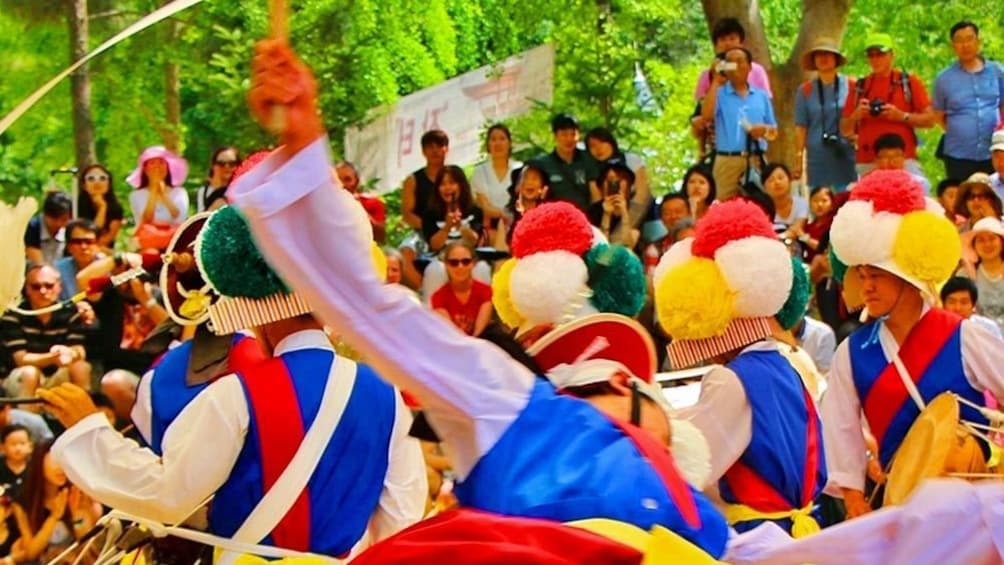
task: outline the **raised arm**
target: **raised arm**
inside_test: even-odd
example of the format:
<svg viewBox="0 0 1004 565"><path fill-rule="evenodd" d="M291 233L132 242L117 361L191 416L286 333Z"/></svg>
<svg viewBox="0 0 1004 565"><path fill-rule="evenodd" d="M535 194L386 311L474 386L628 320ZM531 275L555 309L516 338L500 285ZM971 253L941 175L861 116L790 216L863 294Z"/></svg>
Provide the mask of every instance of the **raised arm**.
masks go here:
<svg viewBox="0 0 1004 565"><path fill-rule="evenodd" d="M464 335L447 321L414 302L406 290L380 284L372 265L369 228L366 216L347 191L337 189L331 182L328 148L314 103L316 92L310 72L283 42L266 41L258 45L249 103L257 119L266 124L272 103L285 104L288 128L281 134L285 146L239 179L230 190L236 205L246 213L264 255L292 288L312 304L319 317L361 351L382 376L419 397L438 433L453 446L455 469L461 477L486 453L526 405L535 376L494 345Z"/></svg>

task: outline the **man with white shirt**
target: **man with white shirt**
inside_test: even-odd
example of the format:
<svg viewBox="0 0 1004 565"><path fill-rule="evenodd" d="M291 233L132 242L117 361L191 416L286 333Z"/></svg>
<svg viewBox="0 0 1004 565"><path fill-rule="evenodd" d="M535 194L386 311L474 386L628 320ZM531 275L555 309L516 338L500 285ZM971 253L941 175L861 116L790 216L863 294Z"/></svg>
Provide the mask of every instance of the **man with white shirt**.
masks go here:
<svg viewBox="0 0 1004 565"><path fill-rule="evenodd" d="M337 356L321 326L301 297L289 292L258 252L244 219L233 207L223 207L211 215L194 244L196 262L203 277L221 296L207 309L214 332L223 336L251 326L270 359L213 381L193 396L178 386L157 389L162 378L153 379L149 396L154 406L165 401L157 393L172 395L179 411L159 435L153 418L145 435L156 440L158 450L143 449L112 430L75 388L66 387L43 396L68 429L55 443L52 452L74 484L102 503L135 515L168 523L183 519L213 494L208 523L213 534L245 543L271 545L290 550L332 556L347 556L420 520L427 490L424 464L419 443L407 435L412 419L397 390L383 382L372 369ZM173 350L162 363L187 360ZM369 225L361 218L361 228L369 236Z"/></svg>
<svg viewBox="0 0 1004 565"><path fill-rule="evenodd" d="M947 281L940 291L941 300L945 309L958 315L964 319L969 319L983 326L992 334L999 338L1004 339L1001 328L994 320L976 313L978 306L978 289L975 282L971 279L966 277L953 277Z"/></svg>
<svg viewBox="0 0 1004 565"><path fill-rule="evenodd" d="M830 236L839 272L848 266L843 281L848 306L863 303L871 322L855 331L837 349L821 407L831 482L842 491L849 519L872 510L863 495L868 457L861 425L862 414L878 444L878 459L883 469L887 468L922 407L947 390L982 406L986 389L999 398L1004 391L1004 378L999 369L1004 363L1004 350L997 339L978 324L935 306L937 287L952 274L959 260L960 244L955 228L938 207L929 207L923 191L906 171L875 171L862 178L834 220ZM986 424L986 419L965 405L961 410L965 420Z"/></svg>

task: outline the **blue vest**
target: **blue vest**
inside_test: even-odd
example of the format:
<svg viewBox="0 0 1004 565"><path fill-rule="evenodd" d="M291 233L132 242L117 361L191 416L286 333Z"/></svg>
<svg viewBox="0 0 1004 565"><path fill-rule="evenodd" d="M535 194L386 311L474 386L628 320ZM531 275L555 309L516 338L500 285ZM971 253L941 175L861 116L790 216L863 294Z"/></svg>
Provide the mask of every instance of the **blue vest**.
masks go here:
<svg viewBox="0 0 1004 565"><path fill-rule="evenodd" d="M922 399L927 403L943 392L950 391L979 405L985 405L983 393L973 388L964 374L961 345L961 324L959 324L943 344L932 343L923 345L933 348L940 348L925 372L915 382ZM857 329L850 337L849 350L854 382L858 396L863 407L880 375L891 362L886 359L877 334L878 328L876 321ZM886 468L921 411L908 394L896 411L883 437L876 437L879 445L879 459L882 467ZM988 421L974 409L962 405L960 414L963 419L986 425ZM924 316L952 316L943 310L932 309ZM984 448L983 442L978 442Z"/></svg>
<svg viewBox="0 0 1004 565"><path fill-rule="evenodd" d="M454 490L462 505L507 515L548 519L562 522L601 517L627 522L647 530L657 523L679 534L717 558L724 554L729 530L724 518L705 497L688 486L695 499L701 522L700 529L690 527L677 509L659 475L630 439L605 416L585 401L557 393L552 385L544 379L538 379L525 409L490 450L483 456L467 478Z"/></svg>
<svg viewBox="0 0 1004 565"><path fill-rule="evenodd" d="M728 473L718 482L722 500L731 504L744 504L758 510L768 510L763 504L779 495L787 506L782 510L799 509L808 504L805 499L806 477L809 449L809 429L810 399L801 378L779 351L749 351L740 355L727 365L738 377L743 387L752 412L752 428L751 441L737 463L745 466L769 486L773 493L762 493L753 485L735 483L736 477ZM815 423L815 444L816 466L815 481L811 499L815 499L826 483L827 478L821 425L818 415L812 407ZM749 530L758 525L760 520L732 525L740 532ZM791 519L776 522L790 531Z"/></svg>
<svg viewBox="0 0 1004 565"><path fill-rule="evenodd" d="M362 536L378 503L387 469L391 436L395 421L396 401L394 389L380 379L372 369L364 365L358 365L355 384L341 419L307 485L310 513L310 552L337 556L348 552ZM210 529L215 534L229 537L235 533L263 496L262 467L255 414L251 412L249 429L243 447L227 481L217 492L210 510ZM317 415L331 365L336 358L330 350L304 349L286 353L280 357L292 381L299 407L302 420L303 430L307 431ZM271 534L261 543L273 545ZM243 375L238 374L242 381L247 399L247 388Z"/></svg>

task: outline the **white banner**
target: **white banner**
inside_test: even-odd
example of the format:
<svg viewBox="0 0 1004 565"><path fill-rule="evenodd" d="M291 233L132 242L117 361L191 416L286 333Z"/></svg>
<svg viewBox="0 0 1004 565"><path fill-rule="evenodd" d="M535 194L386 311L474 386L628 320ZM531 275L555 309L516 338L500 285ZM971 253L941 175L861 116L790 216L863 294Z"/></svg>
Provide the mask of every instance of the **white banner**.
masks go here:
<svg viewBox="0 0 1004 565"><path fill-rule="evenodd" d="M535 99L549 104L553 98L554 50L551 45L544 45L510 58L498 64L479 68L434 86L403 97L394 106L375 108L369 112L378 117L362 128L351 128L346 132L345 143L346 158L358 167L363 183L377 178L375 192L388 192L398 188L407 176L425 164L421 151L420 139L425 130L440 129L449 135L450 144L447 163L463 165L474 163L483 153L483 145L480 135L488 123L502 120L527 112Z"/></svg>

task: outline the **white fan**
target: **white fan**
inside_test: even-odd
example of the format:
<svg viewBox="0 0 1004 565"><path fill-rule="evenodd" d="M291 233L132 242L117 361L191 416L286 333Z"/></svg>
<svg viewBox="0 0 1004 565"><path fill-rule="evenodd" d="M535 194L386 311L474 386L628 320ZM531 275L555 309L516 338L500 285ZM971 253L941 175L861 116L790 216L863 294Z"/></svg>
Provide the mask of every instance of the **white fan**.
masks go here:
<svg viewBox="0 0 1004 565"><path fill-rule="evenodd" d="M37 202L32 198L21 197L15 206L0 202L0 256L6 259L0 263L0 314L9 306L15 305L19 300L24 282L24 261L17 258L25 258L24 233L28 223L37 210Z"/></svg>

